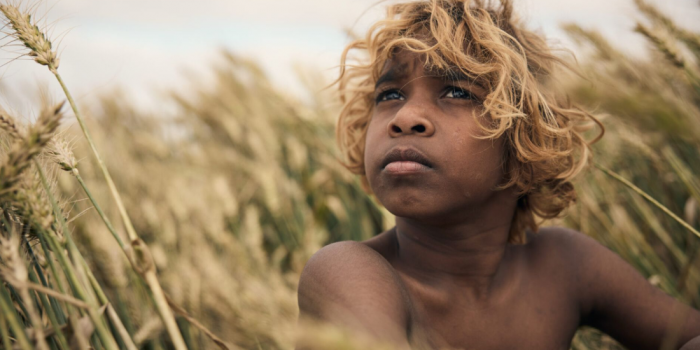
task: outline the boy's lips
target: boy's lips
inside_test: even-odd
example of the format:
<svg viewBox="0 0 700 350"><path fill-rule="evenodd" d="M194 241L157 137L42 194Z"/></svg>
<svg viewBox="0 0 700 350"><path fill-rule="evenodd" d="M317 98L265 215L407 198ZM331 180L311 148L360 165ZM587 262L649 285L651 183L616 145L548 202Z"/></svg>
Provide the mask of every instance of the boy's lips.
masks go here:
<svg viewBox="0 0 700 350"><path fill-rule="evenodd" d="M414 173L426 171L432 168L432 164L428 158L415 148L397 147L389 152L384 158L381 164L383 170L388 172L397 174L408 173Z"/></svg>
<svg viewBox="0 0 700 350"><path fill-rule="evenodd" d="M431 169L425 165L411 161L395 161L388 164L384 169L386 172L397 175L402 174L407 174L418 173L428 171Z"/></svg>

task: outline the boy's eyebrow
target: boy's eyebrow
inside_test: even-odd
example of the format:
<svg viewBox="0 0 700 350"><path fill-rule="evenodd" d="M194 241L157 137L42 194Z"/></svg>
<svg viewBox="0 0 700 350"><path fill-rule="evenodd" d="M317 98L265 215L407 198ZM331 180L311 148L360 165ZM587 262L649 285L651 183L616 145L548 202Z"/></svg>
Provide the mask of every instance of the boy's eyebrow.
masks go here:
<svg viewBox="0 0 700 350"><path fill-rule="evenodd" d="M455 82L458 81L463 81L478 87L484 90L484 91L488 91L483 81L477 78L470 76L460 69L456 69L453 67L449 67L445 69L435 69L429 70L432 75L442 78L445 81Z"/></svg>
<svg viewBox="0 0 700 350"><path fill-rule="evenodd" d="M465 81L484 88L477 80L469 76L459 69L450 68L444 69L439 69L436 68L432 69L426 69L425 72L426 76L430 76L442 78L443 80L450 81ZM390 69L378 78L375 85L375 89L386 82L399 80L409 74L407 64L400 64L390 68Z"/></svg>
<svg viewBox="0 0 700 350"><path fill-rule="evenodd" d="M450 68L444 69L432 69L427 71L426 73L435 76L443 78L443 80L456 81L465 81L479 85L474 78L470 77L461 70L459 69Z"/></svg>
<svg viewBox="0 0 700 350"><path fill-rule="evenodd" d="M393 81L398 80L408 75L408 65L404 63L400 64L392 67L386 72L378 78L375 85L375 89L382 84L389 81Z"/></svg>

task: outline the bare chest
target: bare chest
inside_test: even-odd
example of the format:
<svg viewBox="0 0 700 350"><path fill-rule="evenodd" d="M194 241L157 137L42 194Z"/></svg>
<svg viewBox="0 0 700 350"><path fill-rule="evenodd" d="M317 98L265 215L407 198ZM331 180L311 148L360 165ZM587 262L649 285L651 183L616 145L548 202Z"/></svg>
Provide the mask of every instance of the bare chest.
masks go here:
<svg viewBox="0 0 700 350"><path fill-rule="evenodd" d="M512 285L513 290L507 291L495 300L475 301L452 294L448 296L407 283L407 288L411 298L411 315L410 336L413 343L431 349L468 349L472 350L507 349L567 350L578 326L579 320L578 310L571 297L557 290L541 288L530 280Z"/></svg>

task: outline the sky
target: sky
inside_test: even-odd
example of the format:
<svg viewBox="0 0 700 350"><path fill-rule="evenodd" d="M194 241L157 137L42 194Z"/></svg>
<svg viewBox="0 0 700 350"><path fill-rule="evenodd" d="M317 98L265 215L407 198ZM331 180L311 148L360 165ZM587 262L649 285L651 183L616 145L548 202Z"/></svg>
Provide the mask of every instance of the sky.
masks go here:
<svg viewBox="0 0 700 350"><path fill-rule="evenodd" d="M126 97L140 108L156 112L170 90L185 92L193 80L206 84L212 63L219 61L221 48L258 61L280 90L296 96L302 89L294 69L294 65L322 71L332 77L344 46L350 41L345 32L364 33L371 24L383 16L387 1L378 4L376 0L81 0L43 0L38 7L37 13L43 24L50 28L50 38L58 44L61 60L59 71L78 99L85 102L121 87ZM516 6L529 28L542 31L549 40L570 49L574 46L559 28L562 23L575 22L586 28L598 30L620 49L638 55L644 53L644 41L631 31L639 17L631 0L515 0ZM46 69L28 60L9 62L17 53L0 48L0 105L21 111L30 110L39 88L47 85L52 96L61 97L60 89ZM700 31L700 0L648 0L687 28Z"/></svg>

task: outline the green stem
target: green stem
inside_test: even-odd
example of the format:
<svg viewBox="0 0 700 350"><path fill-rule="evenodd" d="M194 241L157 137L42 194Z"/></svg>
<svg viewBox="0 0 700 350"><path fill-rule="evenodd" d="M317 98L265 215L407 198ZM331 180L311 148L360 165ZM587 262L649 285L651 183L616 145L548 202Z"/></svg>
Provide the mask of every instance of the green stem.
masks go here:
<svg viewBox="0 0 700 350"><path fill-rule="evenodd" d="M39 297L52 326L55 331L55 334L61 349L68 350L70 349L68 345L67 341L61 329L61 325L58 321L52 306L46 296L42 293L38 293ZM38 279L32 268L29 274L30 280L35 283L39 283Z"/></svg>
<svg viewBox="0 0 700 350"><path fill-rule="evenodd" d="M36 347L41 350L49 350L49 346L45 337L43 324L38 310L40 310L40 305L36 298L36 294L25 285L16 285L17 288L22 299L25 302L28 313L26 315L30 322L34 330L35 340ZM29 269L25 266L27 274L20 277L23 279L28 278L28 271L31 270L31 264ZM21 245L20 246L12 247L12 249L19 249ZM20 263L24 264L24 260L22 260Z"/></svg>
<svg viewBox="0 0 700 350"><path fill-rule="evenodd" d="M66 294L65 289L56 268L52 258L51 250L43 234L38 234L39 239L47 261L48 261L54 279L59 292ZM64 306L68 313L68 321L73 329L79 329L78 321L79 314L79 310L72 305L64 302ZM75 340L77 341L80 348L88 348L88 345L82 333L75 333Z"/></svg>
<svg viewBox="0 0 700 350"><path fill-rule="evenodd" d="M92 337L92 343L94 346L94 350L101 350L103 349L100 341L100 338L94 334L90 337Z"/></svg>
<svg viewBox="0 0 700 350"><path fill-rule="evenodd" d="M70 350L66 339L60 327L61 325L57 319L56 310L47 297L47 296L42 293L38 293L40 299L46 313L55 331L56 337L61 348L65 350ZM28 241L24 237L25 244L30 255L32 264L28 270L30 280L35 283L40 283L39 279L34 271L34 270L41 271L32 248ZM42 275L41 284L48 288L46 281ZM30 268L33 264L34 268Z"/></svg>
<svg viewBox="0 0 700 350"><path fill-rule="evenodd" d="M85 182L77 171L73 171L73 174L90 200L100 217L123 251L126 255L126 247L118 234L100 206L92 195ZM128 332L121 321L114 311L113 314L109 314L110 318L119 332L127 348L131 350L135 350L136 347ZM88 272L88 277L96 292L101 304L105 304L109 303L108 299L99 285L91 271L88 269L84 260L85 267Z"/></svg>
<svg viewBox="0 0 700 350"><path fill-rule="evenodd" d="M66 294L66 292L62 282L60 279L58 272L53 261L50 247L45 238L42 234L37 234L38 237L48 263L51 271L56 283L56 286L61 293Z"/></svg>
<svg viewBox="0 0 700 350"><path fill-rule="evenodd" d="M89 316L93 322L98 335L105 345L108 350L115 350L118 348L110 333L107 331L106 326L97 311L97 306L94 299L90 298L79 279L75 270L68 260L55 238L45 233L41 233L49 243L49 245L56 255L76 296L80 299L87 302L90 306L87 311ZM75 258L76 260L75 254L71 254ZM64 231L68 237L67 231Z"/></svg>
<svg viewBox="0 0 700 350"><path fill-rule="evenodd" d="M138 350L130 335L119 318L108 299L92 272L88 268L86 261L83 258L82 263L88 274L88 279L96 294L98 299L102 305L107 305L107 309L106 311L109 321L110 319L128 350Z"/></svg>
<svg viewBox="0 0 700 350"><path fill-rule="evenodd" d="M144 278L152 293L152 297L153 299L169 334L174 343L176 350L186 350L187 348L183 339L171 310L165 298L165 295L158 281L154 270L150 270L143 275Z"/></svg>
<svg viewBox="0 0 700 350"><path fill-rule="evenodd" d="M25 242L28 251L32 257L35 267L36 272L41 284L47 288L51 288L43 272L43 270L39 264L33 249L28 241L25 237ZM57 320L61 324L66 321L65 316L62 311L58 303L54 297L48 295L48 299L51 305L51 309L53 310Z"/></svg>
<svg viewBox="0 0 700 350"><path fill-rule="evenodd" d="M83 133L86 138L102 172L120 213L122 219L130 242L137 242L139 238L127 213L124 205L115 185L107 168L99 154L74 100L70 92L55 67L51 66L49 68L56 78L61 86L69 102ZM163 292L154 271L151 270L145 273L143 277L152 293L156 308L167 330L176 350L186 350L187 348L183 339L171 310L168 305Z"/></svg>
<svg viewBox="0 0 700 350"><path fill-rule="evenodd" d="M12 309L11 304L8 303L9 298L10 299L6 289L0 285L0 310L2 311L2 315L5 317L14 333L16 339L22 349L23 350L31 350L32 348L24 328L16 317L15 310Z"/></svg>
<svg viewBox="0 0 700 350"><path fill-rule="evenodd" d="M126 247L121 238L117 233L113 226L97 202L92 195L79 173L76 171L73 173L86 194L106 226L119 245L122 249L122 251L125 251Z"/></svg>
<svg viewBox="0 0 700 350"><path fill-rule="evenodd" d="M609 169L597 164L595 164L596 167L608 175L612 177L622 183L629 188L640 195L675 220L680 224L698 237L700 238L700 233L689 224L685 221L679 217L670 210L648 194L642 190L620 175Z"/></svg>
<svg viewBox="0 0 700 350"><path fill-rule="evenodd" d="M117 314L123 322L126 329L129 334L134 334L135 330L133 325L130 320L128 312L127 307L122 299L120 295L125 287L117 287L116 291L115 289L113 300L116 302L113 304Z"/></svg>
<svg viewBox="0 0 700 350"><path fill-rule="evenodd" d="M54 74L65 94L84 135L94 155L103 174L116 203L121 216L126 228L130 242L139 238L135 231L123 204L121 197L118 192L109 172L99 154L81 115L73 98L58 72L54 70Z"/></svg>
<svg viewBox="0 0 700 350"><path fill-rule="evenodd" d="M54 249L59 260L62 265L73 288L79 298L87 302L91 306L88 310L88 314L94 323L96 331L104 346L108 350L117 350L118 347L114 339L108 331L106 325L100 317L95 302L85 290L82 284L76 275L76 272L73 267L68 261L55 238L51 235L43 232L52 249ZM35 164L40 176L42 184L51 203L56 217L62 227L68 246L69 252L73 258L76 267L78 267L80 254L71 237L66 223L51 192L43 170L35 159Z"/></svg>
<svg viewBox="0 0 700 350"><path fill-rule="evenodd" d="M5 349L13 349L12 344L10 340L10 336L9 331L7 327L7 321L6 321L4 313L0 312L0 336L2 336L2 340L4 348Z"/></svg>
<svg viewBox="0 0 700 350"><path fill-rule="evenodd" d="M164 297L159 299L159 295L164 295L161 289L154 272L149 271L142 276L150 290L152 299L158 310L161 315L161 318L167 326L169 317L163 317L163 310L170 313L170 309ZM93 196L82 178L78 172L73 173L103 221L126 255L125 247L116 231ZM176 334L181 335L176 323L174 324ZM169 333L172 333L169 328ZM127 342L132 341L128 339ZM167 328L173 327L172 325ZM148 276L152 274L154 276ZM98 293L101 292L101 288ZM174 317L172 319L174 323Z"/></svg>
<svg viewBox="0 0 700 350"><path fill-rule="evenodd" d="M29 321L29 312L25 306L25 302L18 293L13 286L8 284L7 287L9 291L9 293L10 299L8 299L11 303L11 298L14 298L16 303L20 308L22 312L25 317L23 322L26 326L30 326L25 322Z"/></svg>

